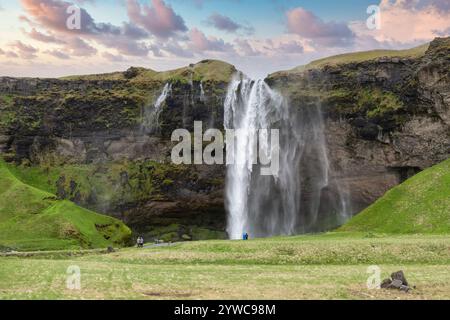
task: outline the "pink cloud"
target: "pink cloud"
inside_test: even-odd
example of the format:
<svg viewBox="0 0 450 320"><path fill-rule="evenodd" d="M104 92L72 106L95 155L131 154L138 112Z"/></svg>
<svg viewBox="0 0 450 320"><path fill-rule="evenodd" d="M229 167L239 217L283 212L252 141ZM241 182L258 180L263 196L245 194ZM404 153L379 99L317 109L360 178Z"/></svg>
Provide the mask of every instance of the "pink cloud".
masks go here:
<svg viewBox="0 0 450 320"><path fill-rule="evenodd" d="M36 54L40 51L32 46L28 45L27 45L20 41L16 41L11 44L10 43L10 47L14 48L18 51L18 55L23 59L29 60L33 59L37 57ZM15 53L13 56L16 55Z"/></svg>
<svg viewBox="0 0 450 320"><path fill-rule="evenodd" d="M65 60L70 59L70 56L63 52L59 50L46 50L48 51L43 52L59 59L61 59Z"/></svg>
<svg viewBox="0 0 450 320"><path fill-rule="evenodd" d="M312 12L300 7L286 12L288 31L301 36L314 42L320 45L333 47L334 46L345 46L352 43L354 35L350 28L345 23L331 22L324 22Z"/></svg>
<svg viewBox="0 0 450 320"><path fill-rule="evenodd" d="M152 34L160 38L168 38L175 35L178 32L184 32L188 30L183 19L181 16L177 15L171 7L165 4L164 0L151 0L152 6L144 5L141 6L137 0L127 0L127 9L129 18L134 23L142 27Z"/></svg>
<svg viewBox="0 0 450 320"><path fill-rule="evenodd" d="M34 28L31 28L33 29L29 32L24 32L32 39L42 42L47 43L64 44L65 42L56 38L55 36L51 35L47 35L38 31Z"/></svg>
<svg viewBox="0 0 450 320"><path fill-rule="evenodd" d="M85 41L92 41L110 48L116 49L122 54L133 56L147 56L149 51L149 47L140 41L149 37L149 33L137 26L131 23L125 23L121 26L116 26L109 23L96 23L87 11L81 8L81 29L77 29L71 30L66 27L66 21L69 16L65 10L74 3L60 0L21 0L22 5L27 15L20 18L34 28L26 34L32 39L43 42L61 44L66 43L64 49L69 53L79 56L88 56L96 54L97 50ZM45 29L48 34L37 31L36 28Z"/></svg>
<svg viewBox="0 0 450 320"><path fill-rule="evenodd" d="M450 30L450 6L448 1L430 1L416 2L401 0L392 1L386 0L382 0L380 4L381 22L381 29L370 32L366 32L374 37L378 42L391 42L408 43L421 42L432 40L435 36L443 35Z"/></svg>
<svg viewBox="0 0 450 320"><path fill-rule="evenodd" d="M244 39L237 38L234 42L235 42L235 46L237 47L237 51L240 55L245 56L258 56L262 54L260 51L254 49L248 40Z"/></svg>
<svg viewBox="0 0 450 320"><path fill-rule="evenodd" d="M71 55L84 57L91 56L95 55L97 53L97 49L95 48L85 41L83 39L75 37L76 38L71 38L67 40L67 42L66 51L70 52Z"/></svg>
<svg viewBox="0 0 450 320"><path fill-rule="evenodd" d="M201 31L196 28L194 28L189 31L190 46L192 50L200 52L206 51L227 52L234 51L233 47L229 44L218 38L212 36L208 37Z"/></svg>

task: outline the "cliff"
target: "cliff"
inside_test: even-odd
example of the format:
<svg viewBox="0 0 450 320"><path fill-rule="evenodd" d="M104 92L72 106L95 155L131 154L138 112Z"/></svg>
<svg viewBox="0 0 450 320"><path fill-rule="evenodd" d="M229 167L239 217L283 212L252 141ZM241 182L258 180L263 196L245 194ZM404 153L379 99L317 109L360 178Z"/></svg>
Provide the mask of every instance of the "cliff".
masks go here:
<svg viewBox="0 0 450 320"><path fill-rule="evenodd" d="M225 171L223 166L175 166L170 163L170 134L176 127L192 130L193 120L202 120L205 126L223 128L223 104L228 84L236 68L220 61L206 60L187 67L163 73L141 68L131 68L127 71L101 75L67 77L62 79L30 79L0 78L0 148L3 158L17 166L17 172L28 184L56 194L62 199L69 199L84 207L120 218L136 231L154 237L163 237L168 240L216 238L225 236L225 215L223 192ZM270 86L282 92L289 100L291 108L304 113L310 106L320 106L323 116L330 163L333 168L335 182L346 185L350 193L351 213L357 213L379 198L389 189L421 170L448 158L450 147L450 38L438 38L426 46L407 52L381 51L322 60L305 67L273 74L266 79ZM149 133L142 125L147 110L152 108L166 83L171 83L171 92L163 102L157 131Z"/></svg>
<svg viewBox="0 0 450 320"><path fill-rule="evenodd" d="M267 80L270 85L283 92L290 101L292 107L301 109L316 104L320 105L325 121L325 132L330 160L339 183L346 185L351 192L352 212L359 212L380 197L388 190L420 171L448 158L450 149L450 38L437 38L428 45L405 51L384 51L346 55L324 59L310 65L270 75Z"/></svg>
<svg viewBox="0 0 450 320"><path fill-rule="evenodd" d="M62 199L68 199L84 207L122 219L136 231L159 237L165 236L165 240L215 238L224 236L223 182L224 178L223 168L206 166L175 166L171 164L170 155L172 144L170 137L173 129L184 128L192 130L194 119L203 121L206 127L223 127L223 101L229 80L236 71L233 66L219 61L206 60L188 67L166 72L161 72L140 68L131 68L125 72L99 75L68 77L61 79L0 78L0 149L2 157L18 166L17 174L25 181L31 185L56 194ZM142 125L147 110L151 110L166 83L170 83L172 91L163 104L159 119L160 129L150 135Z"/></svg>

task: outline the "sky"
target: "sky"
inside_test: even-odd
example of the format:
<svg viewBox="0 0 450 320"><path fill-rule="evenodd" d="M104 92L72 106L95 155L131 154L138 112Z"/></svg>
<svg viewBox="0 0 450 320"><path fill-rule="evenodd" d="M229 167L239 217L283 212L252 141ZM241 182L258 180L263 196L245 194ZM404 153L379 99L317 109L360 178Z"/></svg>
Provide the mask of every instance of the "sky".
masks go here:
<svg viewBox="0 0 450 320"><path fill-rule="evenodd" d="M450 35L450 0L444 0L208 0L0 0L0 76L56 77L79 74L99 73L125 70L131 66L145 67L160 71L177 68L206 59L220 59L235 65L238 69L255 78L261 78L272 72L293 68L319 58L342 53L378 49L405 49L425 43L436 37Z"/></svg>

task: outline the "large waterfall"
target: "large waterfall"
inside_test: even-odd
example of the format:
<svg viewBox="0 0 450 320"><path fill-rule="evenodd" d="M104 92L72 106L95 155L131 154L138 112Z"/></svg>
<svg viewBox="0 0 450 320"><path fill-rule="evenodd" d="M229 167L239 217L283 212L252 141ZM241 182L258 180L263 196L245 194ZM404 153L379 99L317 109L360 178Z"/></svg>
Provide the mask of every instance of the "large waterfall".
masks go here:
<svg viewBox="0 0 450 320"><path fill-rule="evenodd" d="M226 205L228 213L228 232L231 239L239 239L245 231L253 237L262 237L278 235L287 235L322 230L342 223L348 216L348 202L344 188L334 179L329 162L320 103L293 107L278 93L273 90L262 80L251 80L238 73L229 86L224 107L224 125L226 129L240 129L235 146L235 163L227 165L226 196ZM280 161L278 176L268 176L260 174L261 165L254 164L255 152L259 149L269 148L268 144L259 142L254 133L256 129L279 129ZM263 150L266 154L270 154L270 150Z"/></svg>

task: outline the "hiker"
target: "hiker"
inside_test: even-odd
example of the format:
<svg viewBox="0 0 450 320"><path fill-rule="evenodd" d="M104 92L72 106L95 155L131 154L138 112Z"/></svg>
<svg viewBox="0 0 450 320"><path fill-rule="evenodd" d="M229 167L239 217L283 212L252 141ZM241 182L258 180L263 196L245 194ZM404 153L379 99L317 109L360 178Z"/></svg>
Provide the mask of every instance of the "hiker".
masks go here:
<svg viewBox="0 0 450 320"><path fill-rule="evenodd" d="M142 236L139 236L137 239L137 246L138 248L142 248L144 244L144 240Z"/></svg>
<svg viewBox="0 0 450 320"><path fill-rule="evenodd" d="M248 233L244 233L243 236L243 240L248 240L248 236L249 238Z"/></svg>

